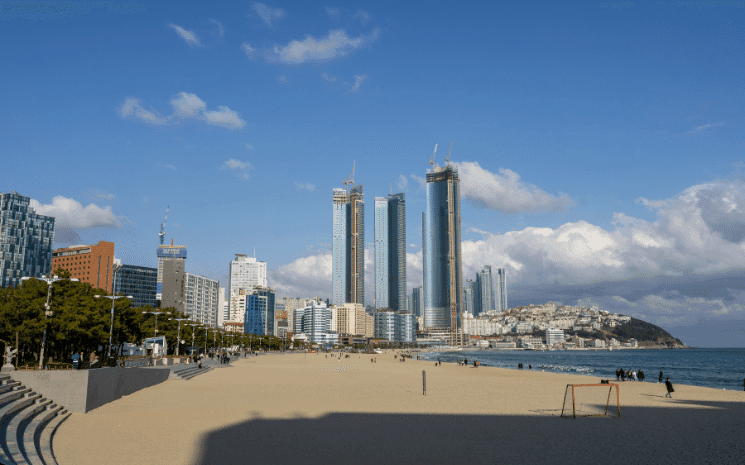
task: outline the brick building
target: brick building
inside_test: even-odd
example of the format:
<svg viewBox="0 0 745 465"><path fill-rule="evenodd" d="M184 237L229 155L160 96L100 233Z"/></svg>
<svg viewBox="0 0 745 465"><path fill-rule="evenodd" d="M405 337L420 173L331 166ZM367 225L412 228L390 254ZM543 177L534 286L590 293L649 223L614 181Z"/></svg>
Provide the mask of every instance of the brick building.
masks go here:
<svg viewBox="0 0 745 465"><path fill-rule="evenodd" d="M95 288L105 289L107 293L112 293L113 284L114 242L100 241L97 245L81 245L54 250L52 260L52 272L61 268L71 273L71 278L77 278L82 282L89 283Z"/></svg>

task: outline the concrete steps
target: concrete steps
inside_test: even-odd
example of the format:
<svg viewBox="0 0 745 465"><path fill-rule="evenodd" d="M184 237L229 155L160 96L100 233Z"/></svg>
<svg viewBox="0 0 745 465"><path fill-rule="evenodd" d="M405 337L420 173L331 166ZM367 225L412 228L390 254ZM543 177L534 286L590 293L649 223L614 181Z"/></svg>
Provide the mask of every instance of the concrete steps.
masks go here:
<svg viewBox="0 0 745 465"><path fill-rule="evenodd" d="M195 365L185 368L178 370L173 370L170 375L168 379L176 379L187 380L199 375L207 372L213 369L209 366L204 366L200 369L195 363Z"/></svg>
<svg viewBox="0 0 745 465"><path fill-rule="evenodd" d="M68 412L60 406L56 405L52 400L44 399L38 394L16 382L7 374L3 374L0 378L0 465L57 465L52 452L52 441L54 433L61 422L69 416Z"/></svg>

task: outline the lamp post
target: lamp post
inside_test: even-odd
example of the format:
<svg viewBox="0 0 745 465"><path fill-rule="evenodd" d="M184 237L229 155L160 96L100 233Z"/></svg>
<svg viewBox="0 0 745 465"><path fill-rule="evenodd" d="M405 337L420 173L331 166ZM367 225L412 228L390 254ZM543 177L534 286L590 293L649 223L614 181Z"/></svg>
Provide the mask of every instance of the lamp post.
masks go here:
<svg viewBox="0 0 745 465"><path fill-rule="evenodd" d="M200 326L200 324L196 323L190 323L192 324L187 324L188 326L192 326L192 342L191 351L190 355L193 355L193 350L195 342L195 328L196 326Z"/></svg>
<svg viewBox="0 0 745 465"><path fill-rule="evenodd" d="M45 345L47 330L47 319L53 315L50 302L52 288L52 284L57 281L66 280L74 282L79 282L79 279L75 278L60 278L56 276L49 278L42 276L41 278L33 277L21 277L22 281L25 281L29 279L35 279L45 281L48 285L48 291L45 306L45 315L43 335L40 352L39 365L39 369L43 369L43 362Z"/></svg>
<svg viewBox="0 0 745 465"><path fill-rule="evenodd" d="M205 356L207 353L207 347L208 335L209 327L207 326L205 326Z"/></svg>
<svg viewBox="0 0 745 465"><path fill-rule="evenodd" d="M144 311L141 313L145 314L149 314L147 313L154 314L155 316L155 321L154 334L156 338L157 336L157 331L158 333L157 324L158 315L163 314L171 314L171 312L150 311Z"/></svg>
<svg viewBox="0 0 745 465"><path fill-rule="evenodd" d="M184 321L189 321L189 319L187 318L183 318L179 319L175 318L169 318L169 321L177 321L179 322L177 339L176 349L176 353L174 354L178 357L179 356L180 336L180 330L181 322Z"/></svg>
<svg viewBox="0 0 745 465"><path fill-rule="evenodd" d="M112 347L113 327L114 318L115 304L116 299L125 298L132 300L134 296L107 296L95 295L94 298L106 298L111 299L112 303L111 310L110 331L108 347L107 352L107 358L110 357L111 347Z"/></svg>

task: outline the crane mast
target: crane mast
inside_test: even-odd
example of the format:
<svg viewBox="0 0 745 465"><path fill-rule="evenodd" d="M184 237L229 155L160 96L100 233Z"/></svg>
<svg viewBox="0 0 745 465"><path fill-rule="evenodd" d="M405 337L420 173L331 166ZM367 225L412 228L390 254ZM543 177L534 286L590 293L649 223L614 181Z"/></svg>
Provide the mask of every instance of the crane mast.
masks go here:
<svg viewBox="0 0 745 465"><path fill-rule="evenodd" d="M161 228L159 234L159 241L160 245L163 245L164 241L165 231L165 225L167 220L167 216L170 208L170 206L168 206L166 212L164 220L161 224Z"/></svg>

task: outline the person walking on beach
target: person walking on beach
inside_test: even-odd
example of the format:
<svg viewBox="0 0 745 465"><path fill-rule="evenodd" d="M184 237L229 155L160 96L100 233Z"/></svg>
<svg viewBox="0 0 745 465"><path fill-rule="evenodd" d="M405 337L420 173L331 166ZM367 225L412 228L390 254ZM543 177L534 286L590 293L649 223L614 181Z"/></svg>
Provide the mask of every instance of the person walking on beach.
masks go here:
<svg viewBox="0 0 745 465"><path fill-rule="evenodd" d="M643 382L645 377L643 370L639 370L638 376L640 381Z"/></svg>
<svg viewBox="0 0 745 465"><path fill-rule="evenodd" d="M662 383L663 376L663 372L661 371L660 370L659 376L658 383Z"/></svg>
<svg viewBox="0 0 745 465"><path fill-rule="evenodd" d="M674 389L672 384L669 378L667 378L665 382L666 387L667 391L666 397L672 398L671 393L674 392Z"/></svg>
<svg viewBox="0 0 745 465"><path fill-rule="evenodd" d="M620 369L617 369L616 372L616 377L618 381L620 378Z"/></svg>
<svg viewBox="0 0 745 465"><path fill-rule="evenodd" d="M73 369L77 370L78 368L79 370L80 359L81 361L81 355L78 354L74 352L71 358L73 363Z"/></svg>

